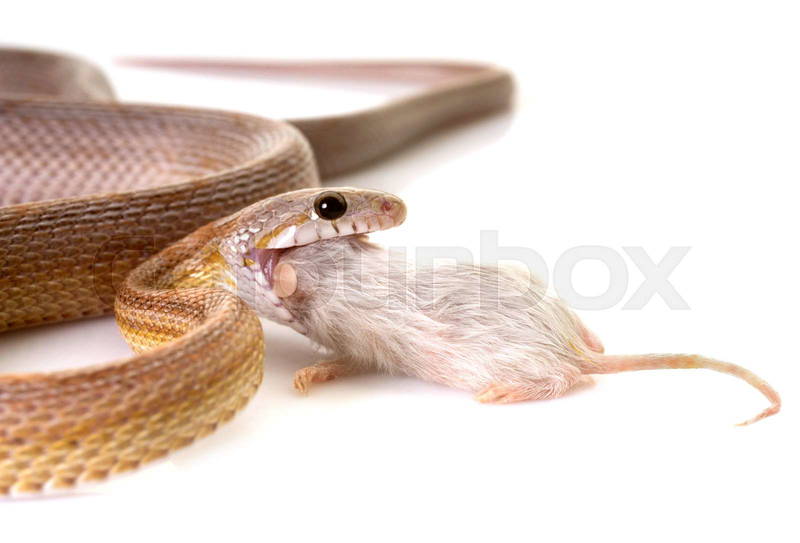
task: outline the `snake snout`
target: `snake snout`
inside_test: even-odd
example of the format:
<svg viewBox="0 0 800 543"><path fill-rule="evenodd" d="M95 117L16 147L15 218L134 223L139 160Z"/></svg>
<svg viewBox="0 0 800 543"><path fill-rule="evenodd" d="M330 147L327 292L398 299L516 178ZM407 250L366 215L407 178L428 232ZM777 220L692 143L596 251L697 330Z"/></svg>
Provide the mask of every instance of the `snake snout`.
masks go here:
<svg viewBox="0 0 800 543"><path fill-rule="evenodd" d="M392 226L397 226L404 222L407 213L405 204L401 199L392 195L386 195L381 198L380 211L392 219Z"/></svg>

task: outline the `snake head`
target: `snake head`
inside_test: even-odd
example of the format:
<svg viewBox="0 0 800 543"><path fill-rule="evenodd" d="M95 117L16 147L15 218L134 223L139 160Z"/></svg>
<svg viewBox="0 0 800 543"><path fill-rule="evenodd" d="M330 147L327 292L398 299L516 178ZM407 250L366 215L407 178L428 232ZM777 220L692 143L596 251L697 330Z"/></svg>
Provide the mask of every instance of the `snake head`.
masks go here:
<svg viewBox="0 0 800 543"><path fill-rule="evenodd" d="M317 188L288 192L260 201L221 221L218 226L223 233L217 244L227 264L225 286L250 305L259 315L292 327L303 334L307 332L285 307L275 291L275 271L282 253L289 248L310 244L320 240L353 235L361 235L394 227L402 223L406 216L406 205L397 197L384 192L357 188Z"/></svg>

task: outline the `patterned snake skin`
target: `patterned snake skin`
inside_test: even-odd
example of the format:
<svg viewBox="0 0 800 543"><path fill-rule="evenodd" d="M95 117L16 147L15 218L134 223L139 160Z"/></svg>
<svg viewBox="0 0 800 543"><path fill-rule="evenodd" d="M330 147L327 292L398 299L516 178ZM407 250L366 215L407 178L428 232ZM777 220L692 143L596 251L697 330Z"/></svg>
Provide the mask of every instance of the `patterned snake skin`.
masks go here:
<svg viewBox="0 0 800 543"><path fill-rule="evenodd" d="M210 240L230 233L237 223L225 220L201 227L265 198L319 184L318 171L324 178L357 168L438 128L509 106L512 84L507 72L490 67L466 64L359 63L292 65L252 65L250 69L324 70L421 80L425 84L419 93L358 114L285 123L240 114L194 109L114 103L111 86L99 69L79 59L58 54L0 49L0 331L107 314L116 306L117 322L138 356L101 365L51 373L0 375L0 495L69 487L135 468L208 434L244 406L261 382L264 344L259 320L244 302L215 284L216 269L223 264L204 251Z"/></svg>

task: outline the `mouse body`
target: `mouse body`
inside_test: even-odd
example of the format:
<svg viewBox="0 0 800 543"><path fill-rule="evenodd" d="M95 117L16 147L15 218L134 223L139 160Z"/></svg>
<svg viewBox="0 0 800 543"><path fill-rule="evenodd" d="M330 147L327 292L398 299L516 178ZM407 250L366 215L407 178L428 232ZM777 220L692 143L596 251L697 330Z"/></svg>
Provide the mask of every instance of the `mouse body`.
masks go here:
<svg viewBox="0 0 800 543"><path fill-rule="evenodd" d="M744 425L778 412L781 399L766 382L742 367L696 355L605 355L602 343L560 299L548 295L544 283L515 267L456 264L417 267L408 263L402 255L375 245L362 235L350 235L291 248L282 255L276 272L277 290L285 307L305 328L309 337L333 354L331 359L296 372L295 388L306 393L311 384L362 371L371 370L407 375L472 392L480 402L499 403L556 398L587 379L588 375L634 370L671 368L706 368L738 376L760 390L773 404Z"/></svg>
<svg viewBox="0 0 800 543"><path fill-rule="evenodd" d="M261 316L291 327L330 351L330 359L297 371L294 386L305 393L312 384L367 370L407 375L472 392L480 402L503 403L559 397L586 379L588 375L637 370L703 368L733 375L749 383L769 399L771 405L743 425L779 412L781 398L769 384L742 366L697 355L677 354L605 355L602 343L559 298L547 295L547 286L524 270L508 266L460 264L425 266L408 263L403 252L389 251L370 242L365 234L396 227L406 219L405 203L394 195L367 189L342 187L335 189L312 188L289 192L258 202L219 222L237 221L241 226L232 234L209 242L210 269L220 287L231 290Z"/></svg>
<svg viewBox="0 0 800 543"><path fill-rule="evenodd" d="M402 257L369 242L365 236L349 236L293 248L281 257L282 266L291 265L296 271L296 290L282 301L289 311L304 324L312 339L335 354L339 363L351 366L351 371L371 369L406 375L473 392L482 401L502 402L555 397L579 382L582 353L601 346L562 302L545 294L545 286L534 278L529 281L518 270L456 264L414 268Z"/></svg>

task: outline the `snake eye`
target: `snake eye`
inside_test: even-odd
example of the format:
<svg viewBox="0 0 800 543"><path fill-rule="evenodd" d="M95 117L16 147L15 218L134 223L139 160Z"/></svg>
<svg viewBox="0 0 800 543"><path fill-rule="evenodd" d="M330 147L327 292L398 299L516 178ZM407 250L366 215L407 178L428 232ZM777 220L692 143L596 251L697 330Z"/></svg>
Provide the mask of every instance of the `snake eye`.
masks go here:
<svg viewBox="0 0 800 543"><path fill-rule="evenodd" d="M317 214L324 219L330 220L334 220L343 216L347 209L347 203L345 199L340 193L332 191L328 191L319 195L315 200L314 207Z"/></svg>

